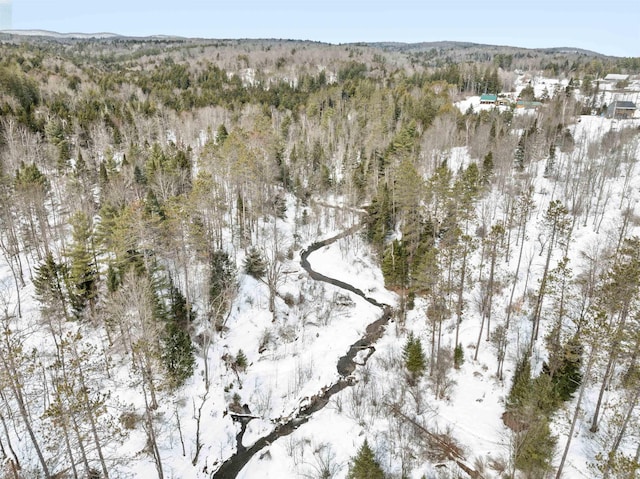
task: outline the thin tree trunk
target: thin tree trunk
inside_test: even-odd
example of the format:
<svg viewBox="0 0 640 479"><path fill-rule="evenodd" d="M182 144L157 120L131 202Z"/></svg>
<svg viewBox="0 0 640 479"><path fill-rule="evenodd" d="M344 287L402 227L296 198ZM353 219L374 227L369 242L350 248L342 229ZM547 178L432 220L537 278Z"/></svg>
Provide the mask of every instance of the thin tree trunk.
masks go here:
<svg viewBox="0 0 640 479"><path fill-rule="evenodd" d="M431 327L431 348L430 363L430 367L429 376L432 377L435 369L435 365L436 343L436 323L435 319L430 319Z"/></svg>
<svg viewBox="0 0 640 479"><path fill-rule="evenodd" d="M479 332L477 341L476 345L476 349L474 355L474 360L477 360L482 337L485 320L485 314L483 313L482 315L480 331Z"/></svg>
<svg viewBox="0 0 640 479"><path fill-rule="evenodd" d="M523 254L524 246L526 235L526 222L522 229L522 236L518 259L516 268L512 287L509 300L507 312L507 316L505 322L505 329L508 331L510 324L510 319L512 311L513 298L518 281L522 258Z"/></svg>
<svg viewBox="0 0 640 479"><path fill-rule="evenodd" d="M527 272L525 278L525 282L523 290L523 293L525 296L528 288L528 284L530 277L531 267L533 260L534 257L533 252L530 256L528 266L526 270Z"/></svg>
<svg viewBox="0 0 640 479"><path fill-rule="evenodd" d="M457 347L459 342L459 330L460 324L462 320L463 302L463 298L465 279L466 274L467 254L467 249L465 245L462 261L461 271L460 284L458 291L457 314L455 336L455 347Z"/></svg>
<svg viewBox="0 0 640 479"><path fill-rule="evenodd" d="M562 458L557 470L556 479L560 479L568 453L577 421L579 416L580 408L584 393L590 374L591 369L594 362L596 349L595 345L592 345L584 376L583 376L571 424L566 444L563 453Z"/></svg>
<svg viewBox="0 0 640 479"><path fill-rule="evenodd" d="M154 410L158 408L158 404L156 394L155 386L154 384L150 365L145 363L148 362L148 358L143 359L145 362L143 369L143 382L147 383L149 387L149 392L151 400L150 408Z"/></svg>
<svg viewBox="0 0 640 479"><path fill-rule="evenodd" d="M164 475L163 470L161 456L157 444L156 436L153 424L153 419L151 413L151 409L148 400L147 392L144 381L142 381L142 387L145 404L145 416L147 424L147 435L152 454L158 475L158 479L164 479Z"/></svg>
<svg viewBox="0 0 640 479"><path fill-rule="evenodd" d="M77 438L79 448L80 448L81 459L84 466L87 477L90 475L90 471L91 469L89 464L83 437L75 416L72 412L71 417L72 427Z"/></svg>
<svg viewBox="0 0 640 479"><path fill-rule="evenodd" d="M53 342L56 347L56 360L59 365L62 375L61 379L56 377L52 374L50 380L54 387L54 394L62 409L59 413L59 419L68 451L74 475L77 479L78 474L70 445L68 427L70 420L72 429L75 435L80 452L80 458L85 470L85 474L88 478L91 469L89 464L83 437L76 417L74 408L76 399L72 384L68 374L65 350L61 345L64 341L60 332L50 317L48 324Z"/></svg>
<svg viewBox="0 0 640 479"><path fill-rule="evenodd" d="M490 327L492 311L493 292L494 286L494 278L496 258L497 242L497 237L492 246L490 272L488 287L488 297L486 306L487 314L487 335L486 339L489 340L490 338Z"/></svg>
<svg viewBox="0 0 640 479"><path fill-rule="evenodd" d="M613 371L613 368L619 352L619 340L614 338L614 342L610 351L609 352L609 357L603 378L590 429L590 432L597 433L599 422L599 415L603 400L604 394L606 390ZM615 333L615 337L618 338L626 322L626 313L622 313Z"/></svg>
<svg viewBox="0 0 640 479"><path fill-rule="evenodd" d="M73 422L73 429L76 434L80 448L82 461L85 466L85 471L88 477L90 471L81 437L77 423L73 414L66 411L60 411L58 418L68 456L74 478L78 479L78 473L74 456L69 437L68 422L70 416ZM67 398L63 398L58 389L54 385L55 393L61 405L67 402ZM60 355L58 355L58 361L63 361ZM51 380L55 385L55 380L52 376Z"/></svg>
<svg viewBox="0 0 640 479"><path fill-rule="evenodd" d="M534 311L530 348L533 348L533 343L538 340L540 318L543 300L545 293L548 276L548 272L556 234L556 225L554 223L550 240L548 247L547 256L539 291Z"/></svg>
<svg viewBox="0 0 640 479"><path fill-rule="evenodd" d="M51 479L52 477L41 449L32 426L29 414L26 407L22 393L20 384L17 379L19 374L12 359L13 352L11 346L7 344L8 349L5 353L0 355L5 374L9 379L8 383L17 404L19 412L32 443L46 479ZM6 337L4 341L8 342L10 338ZM7 360L9 357L9 363Z"/></svg>
<svg viewBox="0 0 640 479"><path fill-rule="evenodd" d="M626 413L620 429L609 453L607 463L603 475L603 479L608 479L614 458L625 435L627 427L640 396L640 386L636 386L633 396L629 404L628 404Z"/></svg>
<svg viewBox="0 0 640 479"><path fill-rule="evenodd" d="M7 245L5 245L1 234L0 237L0 248L2 249L5 260L11 271L14 280L16 293L17 297L18 317L22 319L20 288L25 286L24 279L22 274L21 267L13 258L17 258L19 261L19 254L12 255Z"/></svg>
<svg viewBox="0 0 640 479"><path fill-rule="evenodd" d="M99 437L95 420L94 413L88 393L89 390L86 384L84 374L82 367L82 362L78 357L77 352L74 348L74 353L78 362L78 370L80 382L82 389L82 400L84 404L85 411L86 411L95 445L101 465L103 476L106 479L109 477L108 471L102 449L101 442Z"/></svg>
<svg viewBox="0 0 640 479"><path fill-rule="evenodd" d="M186 458L186 452L183 434L179 415L177 407L175 409L176 424L178 429L182 450L182 456Z"/></svg>
<svg viewBox="0 0 640 479"><path fill-rule="evenodd" d="M64 438L64 443L67 450L67 454L69 454L69 461L71 464L71 470L75 479L78 479L78 469L76 469L76 462L73 456L73 451L71 448L71 443L69 440L69 432L67 429L67 425L65 420L63 418L62 423L62 435Z"/></svg>
<svg viewBox="0 0 640 479"><path fill-rule="evenodd" d="M14 449L13 448L10 435L8 429L4 416L0 413L0 421L2 425L7 441L7 446L9 450L11 456L9 459L12 463L12 467L17 467L18 470L22 468Z"/></svg>
<svg viewBox="0 0 640 479"><path fill-rule="evenodd" d="M609 380L613 367L615 360L616 355L610 354L604 374L598 398L594 412L590 429L590 432L594 433L597 432L599 423L599 415L602 404L605 391L607 388Z"/></svg>
<svg viewBox="0 0 640 479"><path fill-rule="evenodd" d="M206 402L209 391L209 386L208 381L205 386L205 393L201 398L201 402L196 413L195 408L195 402L194 405L194 416L196 420L196 436L195 438L196 448L194 456L191 463L195 466L197 464L201 450L203 446L201 439L201 426L202 410Z"/></svg>

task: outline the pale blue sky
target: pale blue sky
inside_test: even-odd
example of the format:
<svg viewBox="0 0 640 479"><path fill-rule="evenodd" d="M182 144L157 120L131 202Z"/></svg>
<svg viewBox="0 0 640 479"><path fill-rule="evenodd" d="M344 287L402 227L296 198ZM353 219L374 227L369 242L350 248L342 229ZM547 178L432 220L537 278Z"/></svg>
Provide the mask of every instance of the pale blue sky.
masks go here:
<svg viewBox="0 0 640 479"><path fill-rule="evenodd" d="M618 56L640 56L640 0L392 0L385 2L374 0L261 0L127 0L96 1L86 0L13 0L13 29L44 29L62 32L105 32L141 36L160 34L213 38L288 38L340 43L362 41L393 41L410 42L450 40L528 47L570 46Z"/></svg>

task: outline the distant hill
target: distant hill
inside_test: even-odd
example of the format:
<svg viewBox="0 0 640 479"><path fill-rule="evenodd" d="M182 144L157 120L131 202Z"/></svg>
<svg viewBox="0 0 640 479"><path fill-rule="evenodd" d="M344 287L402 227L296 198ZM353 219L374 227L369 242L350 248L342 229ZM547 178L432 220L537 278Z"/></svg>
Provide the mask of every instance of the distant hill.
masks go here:
<svg viewBox="0 0 640 479"><path fill-rule="evenodd" d="M446 41L437 41L433 42L406 43L398 42L377 42L357 43L360 45L365 45L390 51L411 52L423 52L433 50L443 50L447 51L464 50L468 50L499 51L503 53L530 52L534 52L546 54L573 54L597 57L605 57L607 56L593 51L571 47L528 48L504 45L500 45L482 44L470 42Z"/></svg>
<svg viewBox="0 0 640 479"><path fill-rule="evenodd" d="M572 47L528 48L514 46L482 44L470 42L450 41L419 42L415 43L393 42L358 42L342 44L383 50L387 52L395 52L418 56L423 60L437 61L439 59L447 61L479 61L486 60L487 55L512 55L518 57L539 57L559 55L570 58L582 57L605 58L617 58L588 50ZM17 40L26 37L63 41L84 40L130 40L143 41L147 40L156 41L223 41L232 40L237 43L250 42L267 42L273 44L292 41L304 43L332 45L330 43L287 39L220 39L196 37L184 37L172 35L128 36L108 32L86 33L75 32L63 33L45 30L0 30L0 37L5 36L12 37Z"/></svg>
<svg viewBox="0 0 640 479"><path fill-rule="evenodd" d="M92 33L81 33L77 32L69 33L62 33L45 30L2 30L0 33L14 35L36 37L47 37L61 39L104 39L117 37L121 35L106 32Z"/></svg>
<svg viewBox="0 0 640 479"><path fill-rule="evenodd" d="M173 35L154 35L142 37L127 36L108 32L86 33L74 32L66 33L62 33L46 30L0 30L0 35L4 34L19 37L38 37L50 39L65 40L89 40L94 39L98 40L121 39L125 40L129 39L144 40L183 40L186 38Z"/></svg>

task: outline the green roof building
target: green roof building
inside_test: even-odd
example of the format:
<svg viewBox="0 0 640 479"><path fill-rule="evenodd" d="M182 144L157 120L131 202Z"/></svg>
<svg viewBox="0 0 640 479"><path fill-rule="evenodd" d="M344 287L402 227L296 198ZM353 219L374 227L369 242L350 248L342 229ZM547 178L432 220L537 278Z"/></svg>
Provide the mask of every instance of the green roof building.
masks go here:
<svg viewBox="0 0 640 479"><path fill-rule="evenodd" d="M497 101L497 95L495 94L482 94L480 100L480 104L495 104Z"/></svg>

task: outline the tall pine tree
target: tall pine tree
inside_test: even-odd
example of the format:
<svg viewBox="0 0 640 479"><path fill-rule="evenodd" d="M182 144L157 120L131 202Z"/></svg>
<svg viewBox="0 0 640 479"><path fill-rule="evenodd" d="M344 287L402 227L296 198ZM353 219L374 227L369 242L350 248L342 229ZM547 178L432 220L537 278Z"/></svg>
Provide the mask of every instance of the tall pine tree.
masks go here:
<svg viewBox="0 0 640 479"><path fill-rule="evenodd" d="M70 251L68 255L71 263L68 279L71 304L75 315L79 317L88 304L92 309L97 293L98 272L94 256L92 239L93 231L90 218L83 212L79 211L71 217L73 243Z"/></svg>
<svg viewBox="0 0 640 479"><path fill-rule="evenodd" d="M195 364L194 349L189 332L189 327L194 315L187 303L183 294L170 279L169 290L169 305L166 317L166 325L163 340L163 347L162 358L169 377L169 382L172 387L179 387L192 375Z"/></svg>
<svg viewBox="0 0 640 479"><path fill-rule="evenodd" d="M247 254L244 260L243 264L245 273L257 279L262 279L265 275L267 271L267 265L260 252L256 247L252 247Z"/></svg>
<svg viewBox="0 0 640 479"><path fill-rule="evenodd" d="M411 332L403 349L403 356L406 368L409 374L409 383L414 385L417 380L424 372L426 368L426 362L425 357L420 339L415 337Z"/></svg>
<svg viewBox="0 0 640 479"><path fill-rule="evenodd" d="M385 475L380 465L376 459L373 452L368 444L366 439L350 465L347 477L349 479L384 479Z"/></svg>
<svg viewBox="0 0 640 479"><path fill-rule="evenodd" d="M43 311L58 311L63 313L64 317L68 319L68 302L65 284L68 272L65 264L56 262L51 252L47 252L44 261L35 270L35 276L33 281L36 295L42 306Z"/></svg>

